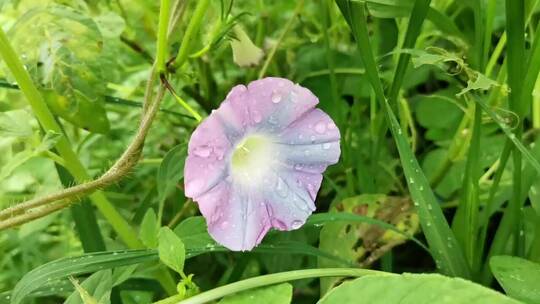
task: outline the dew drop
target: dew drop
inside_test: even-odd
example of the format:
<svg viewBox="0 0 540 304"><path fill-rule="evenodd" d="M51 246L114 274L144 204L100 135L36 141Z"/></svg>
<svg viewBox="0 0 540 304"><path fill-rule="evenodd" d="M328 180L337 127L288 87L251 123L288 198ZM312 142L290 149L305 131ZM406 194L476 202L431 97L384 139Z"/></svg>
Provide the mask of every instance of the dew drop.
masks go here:
<svg viewBox="0 0 540 304"><path fill-rule="evenodd" d="M281 94L280 94L276 92L274 92L271 97L271 99L272 103L276 104L280 102L281 102L282 98Z"/></svg>
<svg viewBox="0 0 540 304"><path fill-rule="evenodd" d="M301 164L295 164L294 167L295 170L299 171L303 169L303 165Z"/></svg>
<svg viewBox="0 0 540 304"><path fill-rule="evenodd" d="M311 142L314 143L316 139L316 138L313 134L310 138Z"/></svg>
<svg viewBox="0 0 540 304"><path fill-rule="evenodd" d="M300 228L303 224L303 222L298 220L296 220L292 222L291 227L292 229L296 229Z"/></svg>
<svg viewBox="0 0 540 304"><path fill-rule="evenodd" d="M204 181L200 179L196 179L191 181L186 184L186 192L191 193L197 193L201 190L204 185Z"/></svg>
<svg viewBox="0 0 540 304"><path fill-rule="evenodd" d="M221 221L220 228L222 229L226 229L228 226L229 222L227 221L223 221L222 223Z"/></svg>
<svg viewBox="0 0 540 304"><path fill-rule="evenodd" d="M320 134L321 134L325 132L327 127L325 123L321 121L322 122L318 122L315 126L315 131Z"/></svg>
<svg viewBox="0 0 540 304"><path fill-rule="evenodd" d="M253 119L255 123L260 123L262 121L262 117L260 113L256 111L254 111L253 114Z"/></svg>
<svg viewBox="0 0 540 304"><path fill-rule="evenodd" d="M200 157L205 158L209 157L212 151L212 148L207 146L198 146L200 147L196 147L193 152L196 156Z"/></svg>
<svg viewBox="0 0 540 304"><path fill-rule="evenodd" d="M331 145L331 143L324 143L322 146L323 149L326 150L330 149Z"/></svg>

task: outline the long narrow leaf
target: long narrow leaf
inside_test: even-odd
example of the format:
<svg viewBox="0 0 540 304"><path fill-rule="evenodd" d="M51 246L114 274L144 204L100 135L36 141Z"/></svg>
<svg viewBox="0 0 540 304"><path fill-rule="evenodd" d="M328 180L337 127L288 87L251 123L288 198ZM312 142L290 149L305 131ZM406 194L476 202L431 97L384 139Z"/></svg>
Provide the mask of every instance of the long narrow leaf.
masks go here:
<svg viewBox="0 0 540 304"><path fill-rule="evenodd" d="M402 47L402 49L410 49L414 48L417 39L421 31L422 26L427 15L430 7L431 0L416 0L412 10ZM403 52L399 54L398 64L394 76L389 95L389 99L392 106L395 106L404 77L411 58L411 54L407 52Z"/></svg>
<svg viewBox="0 0 540 304"><path fill-rule="evenodd" d="M372 53L366 21L364 4L346 0L336 0L341 11L351 28L366 69L366 74L384 111L386 119L389 125L396 143L405 175L408 181L408 187L419 215L422 227L428 241L430 249L441 272L454 276L470 277L470 270L462 252L444 216L441 208L435 197L427 179L422 171L394 114L384 95L382 84L379 77L376 62Z"/></svg>

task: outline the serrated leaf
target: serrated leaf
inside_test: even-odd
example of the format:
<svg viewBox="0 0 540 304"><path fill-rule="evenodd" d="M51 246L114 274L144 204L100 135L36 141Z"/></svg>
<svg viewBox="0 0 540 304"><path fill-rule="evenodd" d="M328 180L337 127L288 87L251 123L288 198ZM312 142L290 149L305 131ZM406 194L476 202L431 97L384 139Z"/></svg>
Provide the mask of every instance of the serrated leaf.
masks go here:
<svg viewBox="0 0 540 304"><path fill-rule="evenodd" d="M179 273L183 273L183 269L186 256L186 252L184 244L180 238L170 229L167 227L162 227L159 233L159 245L158 250L160 259L165 265Z"/></svg>
<svg viewBox="0 0 540 304"><path fill-rule="evenodd" d="M262 304L286 304L291 303L292 298L292 294L293 288L291 284L287 283L282 284L274 285L273 286L263 287L238 293L233 295L228 296L219 301L219 304L249 304L253 303Z"/></svg>
<svg viewBox="0 0 540 304"><path fill-rule="evenodd" d="M493 274L508 295L516 299L529 303L540 303L540 264L529 261L518 257L506 256L495 256L490 259L489 263Z"/></svg>
<svg viewBox="0 0 540 304"><path fill-rule="evenodd" d="M442 304L519 304L519 302L478 284L459 278L451 278L436 274L406 274L402 275L370 275L352 281L346 282L335 288L319 301L318 304L358 304L360 298L363 303L378 304L396 303L405 304L429 304L433 303Z"/></svg>

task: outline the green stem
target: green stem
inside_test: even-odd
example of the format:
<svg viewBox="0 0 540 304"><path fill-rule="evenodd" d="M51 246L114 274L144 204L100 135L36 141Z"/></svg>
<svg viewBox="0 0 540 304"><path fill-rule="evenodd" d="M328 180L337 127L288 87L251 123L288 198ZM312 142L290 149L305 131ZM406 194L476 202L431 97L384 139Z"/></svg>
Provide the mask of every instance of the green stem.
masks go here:
<svg viewBox="0 0 540 304"><path fill-rule="evenodd" d="M335 68L334 59L330 45L329 29L330 25L330 12L329 7L331 0L322 0L321 7L322 5L322 14L323 26L324 42L326 49L326 57L328 69L329 71L330 85L333 101L334 103L338 103L339 99L339 96L337 84L337 79L335 73Z"/></svg>
<svg viewBox="0 0 540 304"><path fill-rule="evenodd" d="M0 28L0 55L4 60L8 68L18 84L22 92L28 101L36 117L45 131L52 131L63 134L61 129L30 77L19 58L11 46L4 31ZM90 195L90 198L123 241L131 248L140 248L141 244L136 234L100 190ZM73 176L80 183L90 180L90 176L72 149L70 144L66 137L62 136L57 143L55 147L67 165L67 169Z"/></svg>
<svg viewBox="0 0 540 304"><path fill-rule="evenodd" d="M170 16L170 0L161 0L159 18L158 29L157 44L156 61L157 69L159 74L163 73L166 69L165 64L168 53L168 28Z"/></svg>
<svg viewBox="0 0 540 304"><path fill-rule="evenodd" d="M263 78L279 46L283 40L285 36L289 31L292 26L293 22L300 13L303 7L304 0L298 0L294 13L288 21L278 39L270 51L259 73L258 77L259 79Z"/></svg>
<svg viewBox="0 0 540 304"><path fill-rule="evenodd" d="M265 275L240 281L216 288L179 302L166 302L163 300L154 304L161 303L201 304L216 300L228 295L247 290L259 287L267 286L289 281L311 278L324 277L359 277L369 275L393 275L384 272L366 269L350 268L324 268L320 269L314 269L298 270Z"/></svg>
<svg viewBox="0 0 540 304"><path fill-rule="evenodd" d="M181 45L175 60L174 65L175 69L180 69L183 65L187 59L193 43L191 43L199 29L203 18L207 10L209 4L209 0L199 0L188 25L184 34Z"/></svg>

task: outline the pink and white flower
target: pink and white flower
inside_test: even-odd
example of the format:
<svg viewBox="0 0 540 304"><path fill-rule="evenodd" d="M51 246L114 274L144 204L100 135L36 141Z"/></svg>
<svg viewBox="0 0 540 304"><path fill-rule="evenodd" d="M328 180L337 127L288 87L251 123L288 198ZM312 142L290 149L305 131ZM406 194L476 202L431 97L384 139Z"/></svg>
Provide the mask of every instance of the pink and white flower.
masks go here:
<svg viewBox="0 0 540 304"><path fill-rule="evenodd" d="M299 229L315 209L315 200L322 181L322 174L328 166L337 162L340 155L340 132L332 120L326 113L314 107L319 103L317 97L309 90L286 79L270 77L251 82L248 86L240 85L234 87L219 108L211 113L195 130L190 139L185 167L185 194L198 203L201 212L207 221L209 233L217 242L232 250L250 250L259 244L269 229L288 230Z"/></svg>

